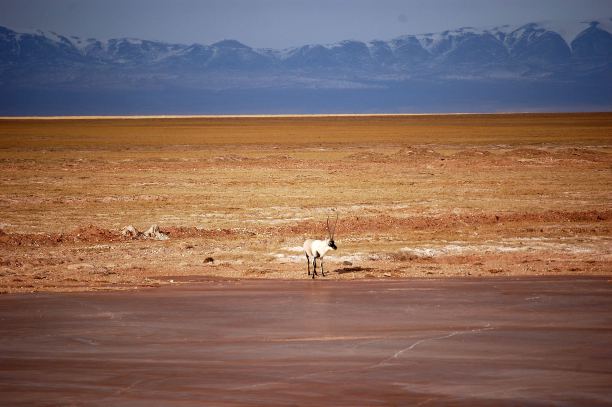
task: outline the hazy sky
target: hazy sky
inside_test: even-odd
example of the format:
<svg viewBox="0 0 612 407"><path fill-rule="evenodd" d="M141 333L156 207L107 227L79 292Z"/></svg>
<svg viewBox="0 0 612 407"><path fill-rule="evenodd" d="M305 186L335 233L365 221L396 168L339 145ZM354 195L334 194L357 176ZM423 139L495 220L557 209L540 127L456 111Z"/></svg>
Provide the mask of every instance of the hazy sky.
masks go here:
<svg viewBox="0 0 612 407"><path fill-rule="evenodd" d="M101 38L133 37L171 42L208 44L227 38L236 39L250 46L280 48L311 43L328 43L346 39L366 40L377 39L390 39L399 35L432 32L464 26L482 26L523 23L546 20L568 20L612 17L612 0L341 0L73 0L0 0L0 24L16 30L35 29L55 31L62 34Z"/></svg>

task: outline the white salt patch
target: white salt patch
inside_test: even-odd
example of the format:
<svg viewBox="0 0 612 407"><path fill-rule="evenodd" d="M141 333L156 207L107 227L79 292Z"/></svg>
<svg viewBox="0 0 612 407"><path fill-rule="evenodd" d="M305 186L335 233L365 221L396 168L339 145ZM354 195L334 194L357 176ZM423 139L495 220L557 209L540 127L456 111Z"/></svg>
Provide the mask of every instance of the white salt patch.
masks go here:
<svg viewBox="0 0 612 407"><path fill-rule="evenodd" d="M399 250L403 253L414 255L420 257L434 257L442 255L455 254L467 251L470 249L467 247L456 245L447 245L440 247L432 248L434 247L426 248L413 248L405 247Z"/></svg>
<svg viewBox="0 0 612 407"><path fill-rule="evenodd" d="M448 255L468 253L506 253L530 251L558 251L574 253L591 253L596 251L595 248L587 244L577 245L579 244L561 243L548 241L544 238L514 238L512 239L506 239L499 242L486 242L489 244L477 245L464 245L452 244L434 247L416 247L418 248L407 247L401 248L400 252L420 257L429 258Z"/></svg>

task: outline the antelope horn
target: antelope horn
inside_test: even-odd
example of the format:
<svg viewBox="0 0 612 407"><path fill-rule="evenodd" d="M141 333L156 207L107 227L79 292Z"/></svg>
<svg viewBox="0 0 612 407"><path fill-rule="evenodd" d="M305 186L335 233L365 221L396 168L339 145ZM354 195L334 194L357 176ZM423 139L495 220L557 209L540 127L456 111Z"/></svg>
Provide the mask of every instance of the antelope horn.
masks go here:
<svg viewBox="0 0 612 407"><path fill-rule="evenodd" d="M336 218L334 224L334 226L331 233L331 240L335 239L334 238L336 228L338 219L338 215L336 212Z"/></svg>
<svg viewBox="0 0 612 407"><path fill-rule="evenodd" d="M329 225L329 215L327 218L327 225L328 237L331 239L329 240L333 240L331 231Z"/></svg>

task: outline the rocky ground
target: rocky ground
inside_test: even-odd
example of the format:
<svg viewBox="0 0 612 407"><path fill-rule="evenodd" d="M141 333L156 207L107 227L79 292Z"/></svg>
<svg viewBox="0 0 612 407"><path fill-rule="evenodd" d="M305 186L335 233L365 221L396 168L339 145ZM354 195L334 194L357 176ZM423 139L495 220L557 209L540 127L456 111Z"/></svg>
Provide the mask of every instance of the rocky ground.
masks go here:
<svg viewBox="0 0 612 407"><path fill-rule="evenodd" d="M328 279L368 279L408 277L555 275L611 275L612 179L612 114L595 115L555 115L471 117L452 119L442 116L363 119L285 119L281 124L271 119L220 122L203 119L193 122L143 120L137 124L129 120L66 121L0 121L0 292L132 289L206 279L245 278L307 279L301 244L306 237L325 238L325 218L339 214L336 241L339 249L324 260ZM121 233L127 225L143 231L155 224L168 240Z"/></svg>

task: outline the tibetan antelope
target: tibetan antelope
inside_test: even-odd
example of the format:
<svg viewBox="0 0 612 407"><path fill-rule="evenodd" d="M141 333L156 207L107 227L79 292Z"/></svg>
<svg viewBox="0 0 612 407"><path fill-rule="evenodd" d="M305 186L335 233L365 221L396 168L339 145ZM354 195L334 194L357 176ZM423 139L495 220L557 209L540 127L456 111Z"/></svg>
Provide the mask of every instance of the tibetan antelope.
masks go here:
<svg viewBox="0 0 612 407"><path fill-rule="evenodd" d="M316 269L316 262L317 258L320 259L321 275L325 277L323 266L323 258L329 250L337 250L334 240L334 237L336 226L338 219L337 213L333 228L330 228L329 215L327 219L327 225L328 239L324 240L315 240L309 239L304 242L303 247L307 259L308 275L310 275L310 262L312 259L313 269L312 278L314 279L317 274Z"/></svg>

